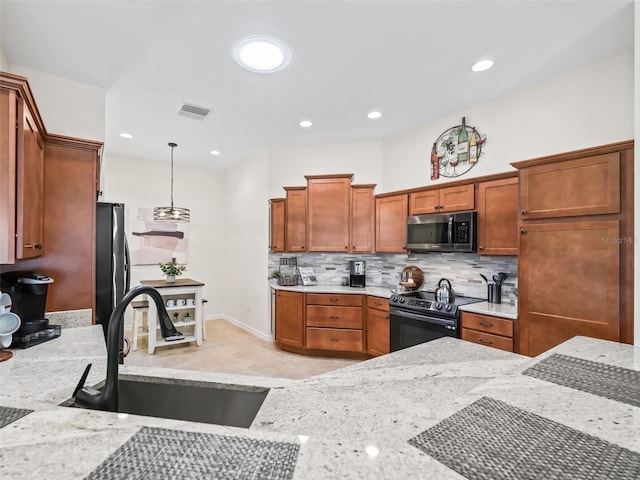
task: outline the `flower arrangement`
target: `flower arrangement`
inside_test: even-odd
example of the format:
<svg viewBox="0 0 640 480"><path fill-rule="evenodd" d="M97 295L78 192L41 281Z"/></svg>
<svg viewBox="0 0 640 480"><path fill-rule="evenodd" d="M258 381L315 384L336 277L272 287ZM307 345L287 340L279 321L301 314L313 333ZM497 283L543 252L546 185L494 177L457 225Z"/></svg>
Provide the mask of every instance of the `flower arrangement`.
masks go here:
<svg viewBox="0 0 640 480"><path fill-rule="evenodd" d="M172 258L170 262L160 263L159 266L163 274L167 276L168 283L172 278L175 282L175 277L180 276L186 269L186 265L179 265L175 263L175 258Z"/></svg>

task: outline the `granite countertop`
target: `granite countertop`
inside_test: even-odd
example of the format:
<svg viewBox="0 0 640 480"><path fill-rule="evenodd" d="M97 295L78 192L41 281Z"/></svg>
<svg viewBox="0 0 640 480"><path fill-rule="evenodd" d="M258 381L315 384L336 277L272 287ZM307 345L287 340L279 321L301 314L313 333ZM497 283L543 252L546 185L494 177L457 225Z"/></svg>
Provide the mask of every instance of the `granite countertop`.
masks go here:
<svg viewBox="0 0 640 480"><path fill-rule="evenodd" d="M391 288L387 287L378 287L374 286L361 288L337 285L327 285L305 286L298 285L294 286L285 286L272 283L271 288L278 290L282 290L306 293L324 293L347 294L353 294L377 296L377 297L388 298L392 295Z"/></svg>
<svg viewBox="0 0 640 480"><path fill-rule="evenodd" d="M503 303L497 304L484 301L481 302L464 305L459 308L462 311L486 315L506 318L514 320L517 320L518 316L518 308L517 304Z"/></svg>
<svg viewBox="0 0 640 480"><path fill-rule="evenodd" d="M288 476L266 475L260 478L328 479L418 478L458 479L474 477L427 449L422 433L436 431L438 426L461 416L467 409L488 403L497 414L512 409L560 427L576 435L623 450L626 466L640 469L640 407L617 399L614 384L610 398L553 383L522 373L562 354L578 361L591 360L606 368L622 367L640 375L640 348L579 336L534 359L450 338L444 338L303 380L294 380L124 366L121 373L271 388L252 426L248 429L62 407L56 405L70 395L88 361L95 363L88 384L103 378L105 367L100 326L64 330L60 338L25 351L17 351L14 358L0 365L0 406L30 408L34 411L0 429L1 466L0 477L10 479L83 479L143 432L149 439L163 434L165 428L186 435L224 435L226 439L295 445L295 470ZM155 478L205 478L191 470ZM488 442L502 445L509 436L497 435ZM626 372L626 389L640 388ZM492 429L464 429L464 440L469 446L468 432L488 431ZM92 474L90 478L127 478L126 474L100 477ZM127 457L124 466L138 457ZM177 450L187 448L183 439ZM576 475L564 478L595 478ZM580 448L590 455L589 446ZM602 458L601 452L591 458ZM233 468L249 468L243 464Z"/></svg>

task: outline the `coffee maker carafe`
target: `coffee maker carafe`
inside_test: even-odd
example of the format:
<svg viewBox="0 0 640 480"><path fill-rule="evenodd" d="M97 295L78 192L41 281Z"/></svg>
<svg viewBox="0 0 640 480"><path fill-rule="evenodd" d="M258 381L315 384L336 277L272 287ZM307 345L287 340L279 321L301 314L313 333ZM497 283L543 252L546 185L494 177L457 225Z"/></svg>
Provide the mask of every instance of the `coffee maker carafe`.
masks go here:
<svg viewBox="0 0 640 480"><path fill-rule="evenodd" d="M362 288L366 287L366 282L365 267L366 261L350 261L350 286L353 287Z"/></svg>

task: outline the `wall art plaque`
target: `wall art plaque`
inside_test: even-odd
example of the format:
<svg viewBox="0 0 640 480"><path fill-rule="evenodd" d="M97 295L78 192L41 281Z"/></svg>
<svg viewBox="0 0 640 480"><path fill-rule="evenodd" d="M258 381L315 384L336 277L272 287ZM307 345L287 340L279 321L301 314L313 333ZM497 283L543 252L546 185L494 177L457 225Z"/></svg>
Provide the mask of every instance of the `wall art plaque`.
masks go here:
<svg viewBox="0 0 640 480"><path fill-rule="evenodd" d="M466 125L466 118L463 116L461 125L454 126L448 129L439 136L432 147L430 164L431 166L431 179L435 180L441 177L453 178L463 175L473 168L483 154L482 150L486 140L486 135L481 134L475 127Z"/></svg>

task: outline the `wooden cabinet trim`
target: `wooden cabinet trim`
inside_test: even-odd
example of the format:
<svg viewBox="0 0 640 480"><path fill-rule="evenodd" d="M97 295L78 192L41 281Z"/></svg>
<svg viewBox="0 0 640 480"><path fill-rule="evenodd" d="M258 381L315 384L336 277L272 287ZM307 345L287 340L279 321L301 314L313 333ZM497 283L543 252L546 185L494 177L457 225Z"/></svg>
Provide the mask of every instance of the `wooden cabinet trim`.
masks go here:
<svg viewBox="0 0 640 480"><path fill-rule="evenodd" d="M307 181L312 180L336 179L348 179L350 183L351 182L353 178L354 174L350 173L351 174L339 174L317 175L305 175L305 179L307 179Z"/></svg>
<svg viewBox="0 0 640 480"><path fill-rule="evenodd" d="M560 161L571 160L592 156L617 152L634 148L634 139L625 141L577 150L541 157L510 163L514 168L521 169L533 166L555 163Z"/></svg>
<svg viewBox="0 0 640 480"><path fill-rule="evenodd" d="M375 198L382 198L404 194L408 194L430 190L438 190L444 188L455 187L463 185L473 184L507 178L518 177L518 170L514 170L497 174L493 174L484 176L449 182L436 184L425 186L382 193L376 195Z"/></svg>

